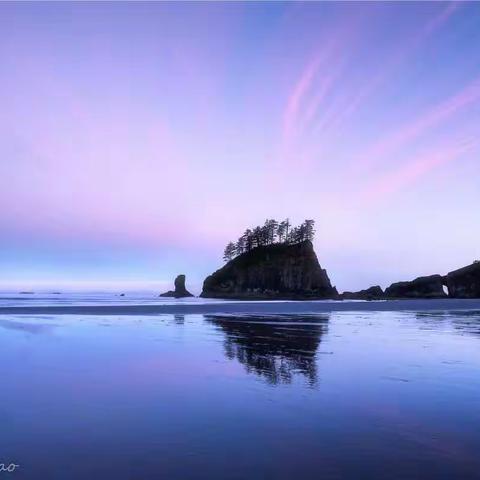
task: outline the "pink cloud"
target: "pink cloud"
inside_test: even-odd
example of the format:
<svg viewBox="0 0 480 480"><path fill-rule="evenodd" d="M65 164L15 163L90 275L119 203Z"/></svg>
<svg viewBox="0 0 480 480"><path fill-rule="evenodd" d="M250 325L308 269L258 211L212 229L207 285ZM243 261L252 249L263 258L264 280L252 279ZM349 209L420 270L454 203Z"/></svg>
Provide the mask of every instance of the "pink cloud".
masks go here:
<svg viewBox="0 0 480 480"><path fill-rule="evenodd" d="M364 168L373 164L382 159L404 145L404 144L417 138L427 130L434 127L459 111L480 99L480 78L477 78L462 90L446 100L431 109L414 121L405 125L395 132L373 145L374 146L365 152L357 163L357 168Z"/></svg>
<svg viewBox="0 0 480 480"><path fill-rule="evenodd" d="M480 146L480 139L474 138L467 138L458 141L450 145L443 145L429 151L421 154L401 167L390 173L382 176L369 186L363 195L364 199L368 201L377 200L383 197L394 193L413 184L416 181L427 174L432 170L456 159Z"/></svg>
<svg viewBox="0 0 480 480"><path fill-rule="evenodd" d="M412 37L410 41L402 42L401 46L392 56L389 62L361 88L345 101L342 107L336 109L333 116L326 123L330 127L337 126L355 113L363 102L371 95L375 93L379 86L392 76L396 70L406 59L417 51L420 45L424 41L439 28L444 25L460 6L459 1L450 3L428 22Z"/></svg>
<svg viewBox="0 0 480 480"><path fill-rule="evenodd" d="M297 119L299 107L302 101L311 87L314 78L321 64L325 59L327 55L318 55L311 60L302 73L299 79L295 85L288 99L286 108L283 117L283 131L285 140L290 139L294 133L295 124Z"/></svg>
<svg viewBox="0 0 480 480"><path fill-rule="evenodd" d="M302 148L296 145L303 136L305 131L317 114L322 104L335 85L335 81L341 74L345 66L345 57L352 48L348 48L360 33L360 26L367 17L363 15L357 15L354 17L346 19L335 31L329 32L328 39L318 39L324 47L309 60L292 89L288 97L282 118L283 122L282 141L279 157L282 163L288 163L291 158L292 151L295 155L295 163L303 155L306 160L310 156L301 153Z"/></svg>

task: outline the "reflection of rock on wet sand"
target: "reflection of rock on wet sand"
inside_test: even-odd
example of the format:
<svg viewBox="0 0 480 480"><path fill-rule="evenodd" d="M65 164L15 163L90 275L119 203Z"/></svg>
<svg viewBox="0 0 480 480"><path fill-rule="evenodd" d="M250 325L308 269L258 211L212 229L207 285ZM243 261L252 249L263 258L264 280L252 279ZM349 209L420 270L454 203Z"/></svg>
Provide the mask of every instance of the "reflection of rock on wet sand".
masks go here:
<svg viewBox="0 0 480 480"><path fill-rule="evenodd" d="M311 386L317 382L316 359L316 352L321 340L321 336L327 329L328 316L241 316L204 315L206 320L213 323L225 333L225 354L230 359L236 359L245 366L248 373L252 372L267 380L270 384L290 383L296 374L304 375Z"/></svg>

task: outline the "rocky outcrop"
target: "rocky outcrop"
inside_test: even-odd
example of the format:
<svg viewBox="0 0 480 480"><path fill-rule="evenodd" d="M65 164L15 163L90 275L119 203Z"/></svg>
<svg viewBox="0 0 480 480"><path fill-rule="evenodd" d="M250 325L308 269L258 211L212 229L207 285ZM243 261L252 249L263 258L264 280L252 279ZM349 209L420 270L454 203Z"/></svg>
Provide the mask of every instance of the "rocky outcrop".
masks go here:
<svg viewBox="0 0 480 480"><path fill-rule="evenodd" d="M381 287L377 285L378 286L373 286L367 289L356 292L350 292L346 291L339 295L341 299L350 300L376 300L381 299L385 297L385 295Z"/></svg>
<svg viewBox="0 0 480 480"><path fill-rule="evenodd" d="M175 290L173 291L168 291L159 295L161 297L171 297L175 298L192 297L193 295L189 292L187 290L185 286L185 282L186 276L182 274L177 276L174 282Z"/></svg>
<svg viewBox="0 0 480 480"><path fill-rule="evenodd" d="M406 281L394 283L384 291L387 298L440 298L447 297L443 289L443 277L440 275L432 275L430 276L419 277L411 281Z"/></svg>
<svg viewBox="0 0 480 480"><path fill-rule="evenodd" d="M448 273L444 280L447 286L450 298L480 298L480 262L475 262L472 264Z"/></svg>
<svg viewBox="0 0 480 480"><path fill-rule="evenodd" d="M205 298L249 299L309 299L338 298L338 293L331 284L326 271L321 268L311 242L307 240L297 244L275 244L258 247L242 254L230 261L223 267L205 279L201 296Z"/></svg>

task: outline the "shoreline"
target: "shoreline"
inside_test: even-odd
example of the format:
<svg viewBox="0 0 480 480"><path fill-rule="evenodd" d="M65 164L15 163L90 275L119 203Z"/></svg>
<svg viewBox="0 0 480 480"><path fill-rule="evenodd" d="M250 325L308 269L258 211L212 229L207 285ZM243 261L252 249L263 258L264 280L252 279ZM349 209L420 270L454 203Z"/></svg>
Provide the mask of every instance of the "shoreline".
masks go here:
<svg viewBox="0 0 480 480"><path fill-rule="evenodd" d="M399 311L457 311L480 310L480 299L413 299L409 300L359 301L326 302L318 301L252 302L233 301L222 303L200 304L184 303L161 305L121 305L45 306L8 306L0 307L0 315L148 315L171 314L310 314L329 312L376 312Z"/></svg>

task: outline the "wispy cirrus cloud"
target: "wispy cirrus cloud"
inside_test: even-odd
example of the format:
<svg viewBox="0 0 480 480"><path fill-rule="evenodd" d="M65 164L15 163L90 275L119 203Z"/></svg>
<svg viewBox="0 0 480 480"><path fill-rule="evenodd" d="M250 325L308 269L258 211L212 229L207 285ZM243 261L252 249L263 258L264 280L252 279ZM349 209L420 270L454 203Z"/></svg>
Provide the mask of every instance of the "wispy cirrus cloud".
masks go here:
<svg viewBox="0 0 480 480"><path fill-rule="evenodd" d="M448 119L457 113L480 100L480 78L476 78L461 90L428 110L411 122L405 124L389 135L387 135L364 152L360 158L356 162L356 169L364 169L369 167L382 160L386 160L387 156L409 143L413 141L430 129L435 127L442 122Z"/></svg>
<svg viewBox="0 0 480 480"><path fill-rule="evenodd" d="M416 53L424 42L447 22L450 18L461 6L461 2L450 2L436 15L419 28L410 38L406 40L402 38L401 43L393 52L385 64L380 65L380 69L365 82L343 99L343 105L336 107L334 111L329 112L329 116L322 121L319 126L319 130L324 129L327 125L330 129L338 127L348 119L352 117L355 113L367 100L372 95L390 78L391 78L403 63L409 58Z"/></svg>
<svg viewBox="0 0 480 480"><path fill-rule="evenodd" d="M278 156L281 164L288 164L291 159L297 162L305 153L306 130L313 127L320 111L326 108L326 102L333 93L336 81L348 65L346 59L356 38L360 36L366 18L365 14L352 17L348 17L336 28L323 38L319 38L318 42L320 46L317 50L308 60L289 93L282 116L282 136L280 152Z"/></svg>
<svg viewBox="0 0 480 480"><path fill-rule="evenodd" d="M380 200L387 196L398 192L405 188L413 186L420 178L425 176L435 169L453 161L460 159L463 155L475 152L480 146L480 139L476 136L470 136L466 137L461 137L449 142L448 144L444 143L426 151L421 152L401 164L401 166L386 174L381 175L369 184L362 194L362 199L368 202Z"/></svg>

